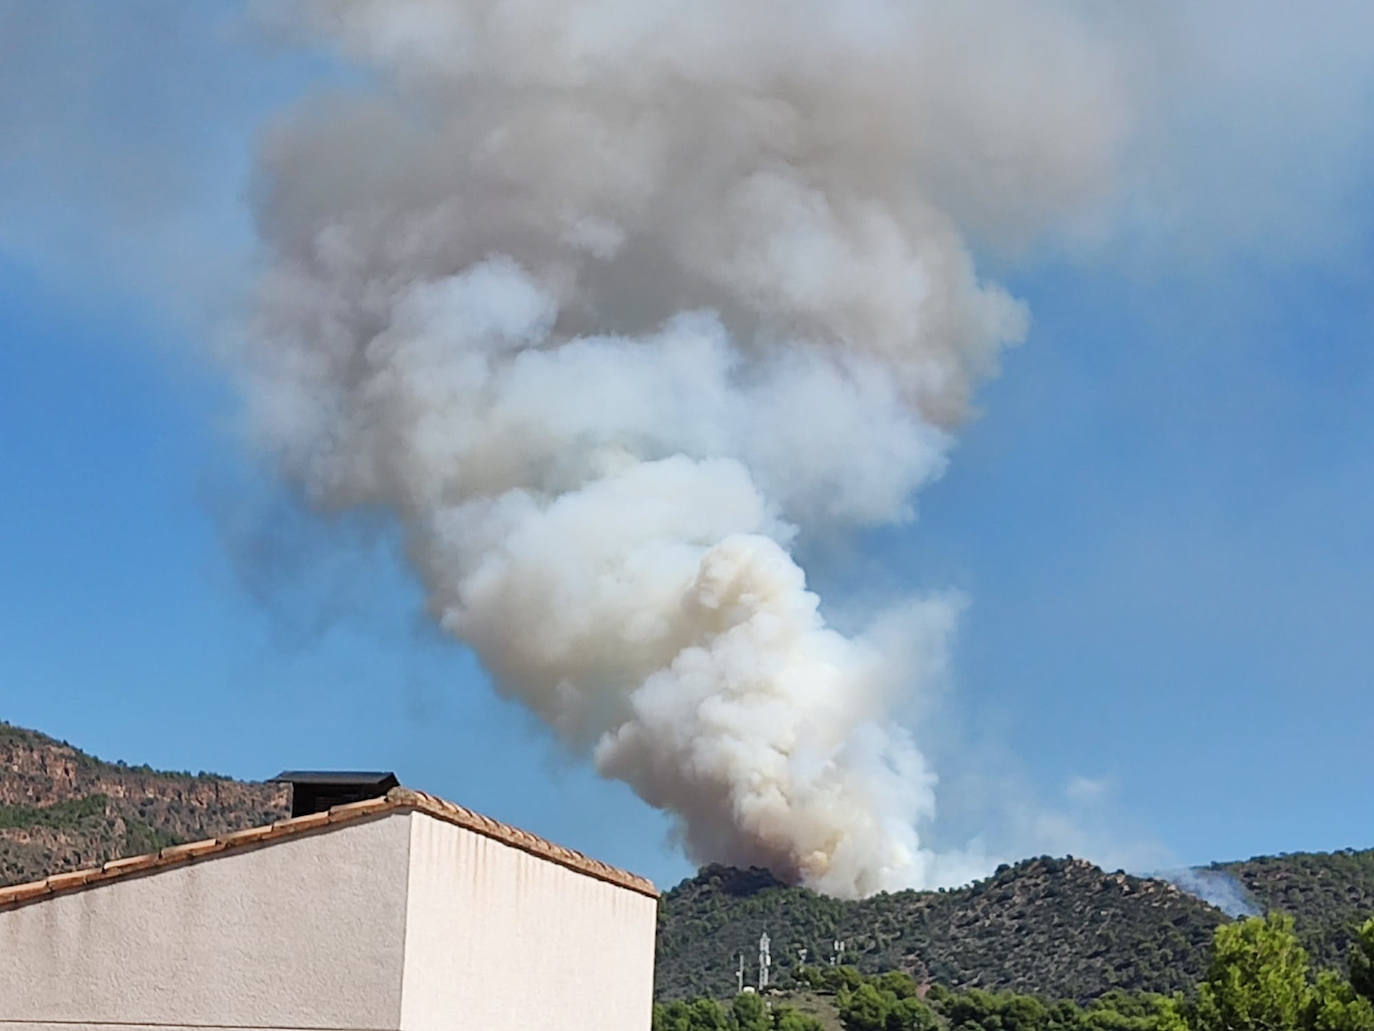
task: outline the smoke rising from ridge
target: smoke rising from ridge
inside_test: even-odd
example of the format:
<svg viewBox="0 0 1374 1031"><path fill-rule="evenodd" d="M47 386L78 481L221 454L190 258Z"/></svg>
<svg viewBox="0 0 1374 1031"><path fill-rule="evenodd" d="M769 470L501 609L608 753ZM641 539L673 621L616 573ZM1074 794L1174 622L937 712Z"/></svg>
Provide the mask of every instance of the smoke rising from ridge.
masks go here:
<svg viewBox="0 0 1374 1031"><path fill-rule="evenodd" d="M1261 915L1263 911L1241 881L1233 874L1225 870L1201 867L1194 867L1164 871L1154 875L1171 883L1181 890L1220 910L1228 916L1234 918L1243 918Z"/></svg>
<svg viewBox="0 0 1374 1031"><path fill-rule="evenodd" d="M253 328L236 347L256 436L319 507L384 506L398 515L435 619L479 654L499 686L649 803L672 813L691 858L760 866L846 896L947 880L960 860L923 849L918 830L935 815L935 777L899 720L904 701L941 680L958 600L913 597L850 637L830 628L791 550L799 538L910 519L912 495L939 476L974 389L1027 329L1024 306L977 275L961 225L989 244L1020 246L1110 190L1123 107L1100 41L1067 14L1010 4L748 3L361 0L313 4L292 28L371 69L368 87L304 104L265 141L254 200L265 265Z"/></svg>

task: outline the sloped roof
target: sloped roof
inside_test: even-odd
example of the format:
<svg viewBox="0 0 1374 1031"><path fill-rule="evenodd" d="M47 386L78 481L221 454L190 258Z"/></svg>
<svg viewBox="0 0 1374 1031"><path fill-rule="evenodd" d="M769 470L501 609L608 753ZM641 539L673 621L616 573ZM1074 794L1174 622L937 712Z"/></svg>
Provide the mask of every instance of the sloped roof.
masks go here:
<svg viewBox="0 0 1374 1031"><path fill-rule="evenodd" d="M0 888L0 910L101 884L131 875L162 869L245 848L266 845L306 833L392 812L419 812L477 833L586 875L657 899L658 892L649 880L552 843L529 832L495 821L471 810L423 792L398 787L375 799L334 806L330 809L195 842L171 846L154 853L113 860L98 867L58 874L36 881Z"/></svg>

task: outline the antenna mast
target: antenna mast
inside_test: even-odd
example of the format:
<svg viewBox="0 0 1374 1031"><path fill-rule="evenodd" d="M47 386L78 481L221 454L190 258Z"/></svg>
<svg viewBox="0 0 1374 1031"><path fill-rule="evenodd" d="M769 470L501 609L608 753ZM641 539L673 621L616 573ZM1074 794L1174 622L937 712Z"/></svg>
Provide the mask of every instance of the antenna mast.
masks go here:
<svg viewBox="0 0 1374 1031"><path fill-rule="evenodd" d="M759 989L761 993L769 984L769 969L771 965L770 946L770 938L765 930L761 935L759 943Z"/></svg>

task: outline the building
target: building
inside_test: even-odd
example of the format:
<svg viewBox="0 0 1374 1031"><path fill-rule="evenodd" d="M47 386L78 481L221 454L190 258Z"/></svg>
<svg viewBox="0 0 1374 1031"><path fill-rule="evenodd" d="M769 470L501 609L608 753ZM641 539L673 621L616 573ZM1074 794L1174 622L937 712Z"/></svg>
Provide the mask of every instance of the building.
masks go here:
<svg viewBox="0 0 1374 1031"><path fill-rule="evenodd" d="M356 1031L509 1031L539 1028L645 1031L650 1026L657 894L650 882L433 796L395 786L380 796L316 809L300 800L308 791L324 802L348 796L347 788L306 789L300 782L291 819L0 890L0 1024L25 1030L222 1028L329 1029Z"/></svg>

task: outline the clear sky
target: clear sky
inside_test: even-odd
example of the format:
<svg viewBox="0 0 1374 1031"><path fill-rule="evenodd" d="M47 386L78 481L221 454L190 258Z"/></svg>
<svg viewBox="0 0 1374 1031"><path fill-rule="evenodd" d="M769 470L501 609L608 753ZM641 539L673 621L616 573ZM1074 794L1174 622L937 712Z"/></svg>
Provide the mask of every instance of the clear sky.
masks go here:
<svg viewBox="0 0 1374 1031"><path fill-rule="evenodd" d="M958 589L968 597L943 714L917 732L943 774L941 834L956 843L994 822L991 838L1026 852L1069 852L1135 868L1374 844L1374 339L1371 18L1357 5L1329 3L1294 24L1278 4L1217 4L1215 15L1180 19L1193 61L1155 95L1164 117L1142 132L1112 228L1082 246L986 260L1033 312L1032 331L985 389L944 478L921 494L917 521L806 557L814 582L837 601L911 588ZM470 654L426 624L419 593L385 518L321 520L297 510L235 437L235 399L200 347L240 286L253 231L243 198L260 126L313 85L353 74L324 59L269 46L240 24L236 3L0 1L0 717L68 740L105 758L260 779L287 767L391 768L409 782L670 884L690 872L657 814L568 755L518 706L498 698Z"/></svg>

